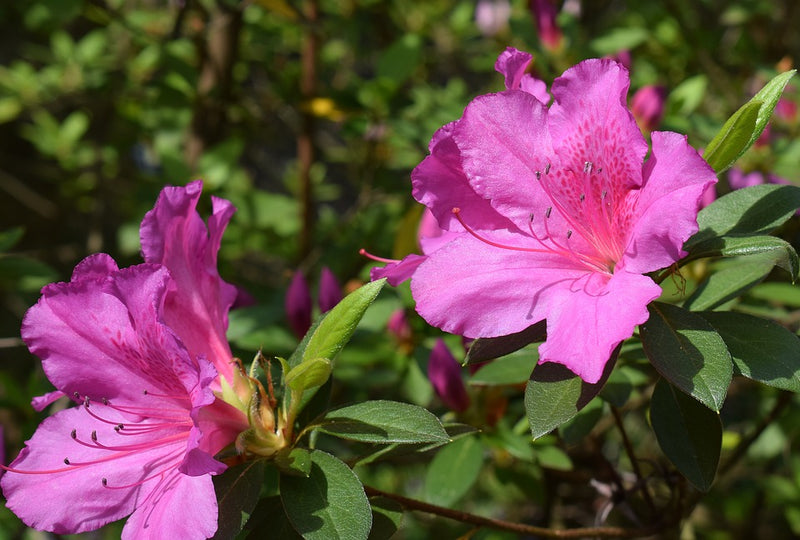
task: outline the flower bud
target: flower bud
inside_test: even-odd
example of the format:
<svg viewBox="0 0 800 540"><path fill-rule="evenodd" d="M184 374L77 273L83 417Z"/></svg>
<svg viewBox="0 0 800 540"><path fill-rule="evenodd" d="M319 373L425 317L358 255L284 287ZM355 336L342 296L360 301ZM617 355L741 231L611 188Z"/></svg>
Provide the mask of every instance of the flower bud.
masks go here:
<svg viewBox="0 0 800 540"><path fill-rule="evenodd" d="M301 339L311 326L312 316L312 301L310 291L308 285L301 272L297 271L294 275L287 291L285 299L285 309L290 327L297 337Z"/></svg>
<svg viewBox="0 0 800 540"><path fill-rule="evenodd" d="M430 355L428 367L428 376L436 393L447 406L457 412L462 412L470 406L470 399L467 393L461 374L461 367L441 338L436 343Z"/></svg>

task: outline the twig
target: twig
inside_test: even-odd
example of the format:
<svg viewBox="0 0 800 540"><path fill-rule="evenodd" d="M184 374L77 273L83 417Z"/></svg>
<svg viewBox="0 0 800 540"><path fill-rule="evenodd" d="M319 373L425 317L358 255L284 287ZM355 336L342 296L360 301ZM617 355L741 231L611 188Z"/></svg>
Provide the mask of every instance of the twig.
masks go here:
<svg viewBox="0 0 800 540"><path fill-rule="evenodd" d="M592 527L569 529L552 529L488 518L465 512L439 506L387 492L368 486L363 486L368 496L381 496L398 502L406 509L429 513L457 521L483 527L548 538L562 539L595 537L602 538L633 538L649 536L671 527L674 523L668 522L642 529L631 529L619 527Z"/></svg>
<svg viewBox="0 0 800 540"><path fill-rule="evenodd" d="M631 443L623 424L618 408L612 405L611 408L616 424L622 437L624 447L632 466L633 471L637 479L637 483L644 499L650 510L652 515L656 515L657 510L648 490L646 482L642 475L640 468Z"/></svg>

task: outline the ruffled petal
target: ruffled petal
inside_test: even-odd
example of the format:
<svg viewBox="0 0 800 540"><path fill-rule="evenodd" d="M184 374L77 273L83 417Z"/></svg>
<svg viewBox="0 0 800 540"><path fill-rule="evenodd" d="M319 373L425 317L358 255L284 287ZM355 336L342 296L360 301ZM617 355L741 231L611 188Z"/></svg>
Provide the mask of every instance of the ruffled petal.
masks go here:
<svg viewBox="0 0 800 540"><path fill-rule="evenodd" d="M195 209L202 189L202 182L196 180L185 187L165 187L154 208L145 215L140 230L143 256L147 262L162 264L168 268L176 285L169 292L165 302L164 320L180 337L192 355L204 355L213 362L220 374L230 381L233 377L232 355L226 339L227 314L237 295L235 287L223 281L217 272L216 261L222 234L234 211L230 202L213 198L213 212L207 227Z"/></svg>
<svg viewBox="0 0 800 540"><path fill-rule="evenodd" d="M151 492L140 496L141 501L135 512L128 519L121 536L122 540L159 540L167 538L194 540L204 540L213 536L217 530L218 508L212 478L208 476L187 476L176 471L160 481L159 486Z"/></svg>
<svg viewBox="0 0 800 540"><path fill-rule="evenodd" d="M504 75L506 90L521 90L530 94L537 98L542 104L546 105L550 100L550 96L548 92L546 83L529 75L526 71L532 59L532 55L526 52L518 50L512 47L509 47L499 55L494 67L496 71Z"/></svg>
<svg viewBox="0 0 800 540"><path fill-rule="evenodd" d="M421 203L427 206L437 221L440 227L446 230L458 232L464 230L452 212L453 208L469 209L462 216L470 225L480 229L513 228L512 224L495 210L488 201L475 192L464 173L461 164L461 154L453 138L456 123L451 123L438 130L434 136L429 147L431 153L411 172L412 186L412 195Z"/></svg>
<svg viewBox="0 0 800 540"><path fill-rule="evenodd" d="M653 151L644 169L645 182L639 195L635 210L637 217L631 228L629 241L621 264L628 272L644 273L667 267L687 254L682 249L683 243L698 230L696 217L705 190L717 181L714 171L688 143L684 135L668 132L652 132Z"/></svg>
<svg viewBox="0 0 800 540"><path fill-rule="evenodd" d="M539 348L540 362L556 362L564 365L586 382L592 384L599 380L614 348L622 341L632 336L635 326L644 323L649 317L647 305L661 294L661 288L648 277L617 270L612 277L598 273L588 275L583 279L575 282L572 288L559 290L557 301L553 302L547 316L547 340Z"/></svg>
<svg viewBox="0 0 800 540"><path fill-rule="evenodd" d="M418 267L427 257L423 255L410 254L400 261L390 263L383 267L376 267L371 270L370 277L374 281L385 277L390 285L395 286L405 281L411 277Z"/></svg>
<svg viewBox="0 0 800 540"><path fill-rule="evenodd" d="M550 109L548 118L553 147L561 160L562 167L578 173L584 168L586 162L592 163L595 168L602 168L605 174L606 190L614 190L609 194L618 196L625 190L641 186L641 166L647 151L647 144L627 106L626 97L630 82L627 69L612 60L589 59L569 69L552 83L552 91L555 100Z"/></svg>
<svg viewBox="0 0 800 540"><path fill-rule="evenodd" d="M466 109L463 117L454 128L453 137L461 153L463 170L473 190L482 198L488 200L495 210L515 224L518 230L527 230L531 214L542 215L552 204L538 182L537 177L547 170L553 156L546 124L547 110L536 98L522 91L507 91L500 93L481 96L472 101ZM470 224L479 222L478 213L482 210L469 205L461 205L461 216Z"/></svg>
<svg viewBox="0 0 800 540"><path fill-rule="evenodd" d="M417 269L412 278L411 289L417 304L417 311L429 323L447 332L468 337L496 337L518 332L545 318L552 307L551 302L555 292L568 289L577 280L586 274L586 270L567 259L549 254L520 252L493 247L470 236L465 236L432 253ZM519 241L518 235L497 235L492 239L509 244Z"/></svg>

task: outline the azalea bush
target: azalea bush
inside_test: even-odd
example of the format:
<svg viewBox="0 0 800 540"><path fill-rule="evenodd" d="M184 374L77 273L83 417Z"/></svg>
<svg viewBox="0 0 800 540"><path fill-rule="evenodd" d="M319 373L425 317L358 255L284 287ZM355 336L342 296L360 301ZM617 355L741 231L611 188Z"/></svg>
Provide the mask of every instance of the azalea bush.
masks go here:
<svg viewBox="0 0 800 540"><path fill-rule="evenodd" d="M69 0L0 7L10 49L0 66L0 122L4 123L0 182L9 203L0 237L3 329L0 386L2 437L0 535L29 538L34 530L108 538L447 538L729 536L788 538L800 534L800 462L796 454L800 368L797 240L800 194L797 95L792 53L798 46L792 2L672 2L645 7L621 1L306 2L201 0L168 3Z"/></svg>

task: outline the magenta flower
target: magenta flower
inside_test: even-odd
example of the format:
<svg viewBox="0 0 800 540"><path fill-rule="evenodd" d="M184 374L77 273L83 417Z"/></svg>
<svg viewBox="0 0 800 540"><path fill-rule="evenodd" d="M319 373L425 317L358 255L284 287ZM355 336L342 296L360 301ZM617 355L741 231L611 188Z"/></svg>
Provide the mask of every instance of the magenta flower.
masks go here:
<svg viewBox="0 0 800 540"><path fill-rule="evenodd" d="M462 412L469 407L470 401L461 374L461 366L440 337L431 352L428 365L428 376L436 393L445 405L457 412Z"/></svg>
<svg viewBox="0 0 800 540"><path fill-rule="evenodd" d="M529 0L530 9L535 19L539 37L545 47L551 50L557 49L561 44L563 36L557 21L558 10L554 0Z"/></svg>
<svg viewBox="0 0 800 540"><path fill-rule="evenodd" d="M146 263L120 270L108 254L91 255L75 268L70 282L47 285L38 303L27 312L21 334L32 353L40 357L47 377L58 390L40 401L41 406L64 393L78 404L45 419L0 480L8 507L31 527L61 534L83 533L130 514L122 538L208 538L217 530L217 504L211 477L227 467L213 457L236 439L236 435L248 427L245 414L215 397L212 388L221 386L215 363L230 369L231 358L214 357L228 349L216 340L216 330L226 326L228 289L207 263L215 258L225 220L216 211L228 202L216 201L210 240L194 209L201 185L195 182L184 188L165 188L153 211L143 220L142 233L145 256L154 257L154 246L160 246L163 264ZM185 322L206 320L210 328L190 328ZM154 219L171 226L154 227Z"/></svg>
<svg viewBox="0 0 800 540"><path fill-rule="evenodd" d="M702 193L717 180L713 171L688 144L685 136L668 132L654 132L651 158L644 162L648 147L625 103L629 84L628 71L612 60L587 60L567 70L552 86L554 102L548 109L536 96L514 83L513 73L498 66L506 78L507 91L477 97L467 107L462 118L441 128L432 138L429 156L412 172L413 196L431 210L442 228L455 235L455 239L430 253L410 256L372 272L396 282L412 275L411 290L422 318L445 331L469 337L493 337L516 333L546 318L548 340L539 349L541 361L562 363L590 384L598 381L614 348L648 318L647 304L660 295L660 287L646 274L666 267L683 257L682 243L697 230L696 214ZM505 67L531 56L509 48Z"/></svg>

